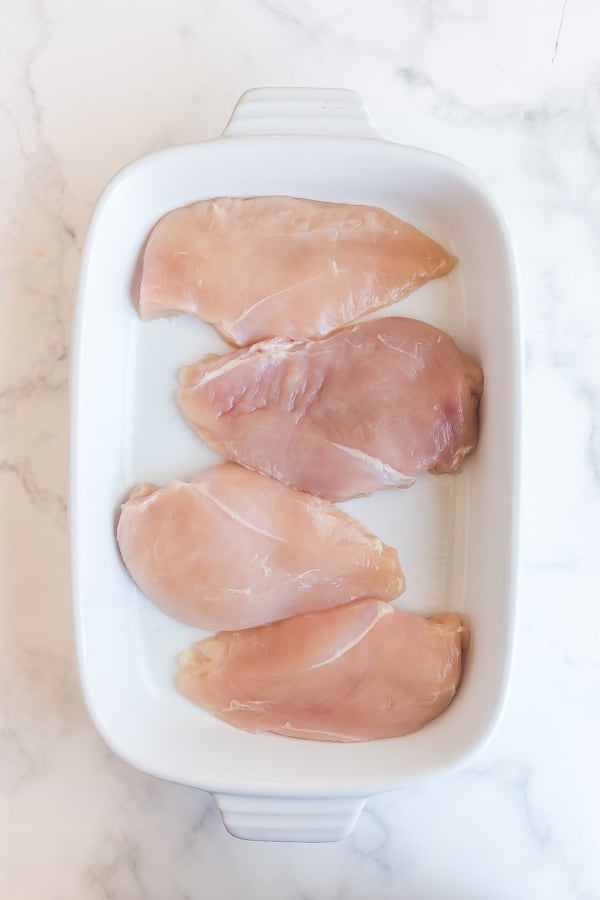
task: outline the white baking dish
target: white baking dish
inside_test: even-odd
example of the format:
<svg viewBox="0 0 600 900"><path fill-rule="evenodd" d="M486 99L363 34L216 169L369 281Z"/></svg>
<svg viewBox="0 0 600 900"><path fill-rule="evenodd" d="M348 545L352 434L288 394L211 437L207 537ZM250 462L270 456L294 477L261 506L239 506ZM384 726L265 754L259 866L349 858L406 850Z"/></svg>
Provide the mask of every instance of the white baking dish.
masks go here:
<svg viewBox="0 0 600 900"><path fill-rule="evenodd" d="M374 134L358 98L349 91L263 89L243 95L222 138L154 153L126 167L106 188L91 223L83 260L72 352L71 485L72 578L81 679L92 718L114 752L146 773L213 792L227 828L239 837L278 840L336 840L349 833L367 797L465 763L488 738L497 721L506 691L513 636L520 416L520 344L514 264L506 229L482 183L461 165L431 153L382 141ZM423 318L447 330L485 368L486 384L481 413L481 443L459 476L423 476L411 490L382 493L344 505L389 544L397 546L408 582L401 606L422 612L459 609L474 633L460 691L448 710L418 733L398 739L343 746L244 733L213 718L178 695L175 689L176 655L202 634L168 619L140 594L123 567L113 538L116 513L131 484L143 479L161 483L191 475L217 460L183 422L173 399L179 367L225 347L213 329L187 317L141 324L131 299L136 263L148 231L165 212L203 197L279 194L379 205L411 222L453 251L461 261L449 277L433 282L384 314L397 313Z"/></svg>

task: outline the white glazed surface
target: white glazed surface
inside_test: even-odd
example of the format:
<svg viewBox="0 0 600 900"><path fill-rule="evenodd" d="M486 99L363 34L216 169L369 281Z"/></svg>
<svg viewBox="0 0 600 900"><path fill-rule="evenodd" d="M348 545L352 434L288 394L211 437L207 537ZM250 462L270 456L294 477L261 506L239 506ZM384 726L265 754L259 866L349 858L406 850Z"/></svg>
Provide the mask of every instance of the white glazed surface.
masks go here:
<svg viewBox="0 0 600 900"><path fill-rule="evenodd" d="M600 500L597 478L598 316L598 204L596 3L567 4L557 51L555 45L563 3L488 4L467 10L457 4L242 3L234 16L224 7L176 2L149 11L148 4L50 2L16 5L3 17L0 130L2 134L1 277L1 469L2 721L0 894L12 898L157 898L172 897L385 898L453 900L573 900L598 896L600 885L598 672L597 538ZM94 202L119 166L153 149L210 137L222 131L235 99L245 88L260 84L336 84L354 88L364 97L378 131L388 138L446 153L478 171L501 202L517 245L526 331L527 363L520 612L514 674L506 714L491 744L469 768L369 801L351 837L338 844L310 846L251 845L229 837L208 795L143 776L111 755L96 733L81 701L73 655L64 506L66 498L66 356L81 243Z"/></svg>
<svg viewBox="0 0 600 900"><path fill-rule="evenodd" d="M103 194L91 225L84 254L72 353L72 465L71 514L74 604L83 684L91 715L112 749L142 770L223 794L255 795L254 810L225 823L241 836L286 840L339 839L350 831L339 816L325 829L315 803L311 836L309 797L366 797L465 761L493 729L505 689L512 646L516 482L514 458L520 429L519 344L512 259L505 233L481 186L469 172L441 156L360 137L253 136L253 129L331 131L336 124L345 132L364 134L365 117L352 93L284 90L252 93L241 100L225 138L146 157L119 174ZM453 272L385 312L419 316L447 330L483 367L486 379L480 445L459 476L423 476L411 491L379 492L344 505L399 552L409 587L400 604L421 613L459 609L474 634L459 695L447 712L418 733L395 740L346 745L244 734L192 706L175 692L176 654L202 635L171 620L153 608L125 574L112 534L115 511L132 484L145 480L160 484L193 474L218 460L188 428L173 401L180 366L226 348L210 326L185 319L141 323L131 301L136 263L150 228L167 210L204 198L280 194L383 206L426 232L454 252L460 261ZM262 795L283 795L277 815L287 827L261 824ZM303 809L297 830L287 796L302 797ZM111 344L111 368L101 365L103 348ZM244 117L247 108L260 118Z"/></svg>

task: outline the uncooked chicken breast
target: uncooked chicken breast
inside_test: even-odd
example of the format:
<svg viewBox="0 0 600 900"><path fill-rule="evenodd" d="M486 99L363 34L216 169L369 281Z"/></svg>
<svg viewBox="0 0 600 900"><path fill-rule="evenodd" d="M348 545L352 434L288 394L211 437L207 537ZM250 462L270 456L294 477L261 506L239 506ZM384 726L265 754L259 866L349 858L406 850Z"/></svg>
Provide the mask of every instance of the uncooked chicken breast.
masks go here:
<svg viewBox="0 0 600 900"><path fill-rule="evenodd" d="M259 628L220 634L202 641L180 655L179 689L186 697L228 723L253 732L272 732L304 739L347 742L396 737L416 731L447 708L456 691L461 675L461 649L468 644L468 634L457 613L425 619L405 613L375 599L365 599L332 610L302 615Z"/></svg>
<svg viewBox="0 0 600 900"><path fill-rule="evenodd" d="M276 196L245 199L223 198L199 202L169 213L155 225L145 248L138 306L143 320L188 312L214 325L226 340L241 346L275 336L306 338L323 336L374 310L397 301L431 279L447 274L456 259L418 230L382 209Z"/></svg>
<svg viewBox="0 0 600 900"><path fill-rule="evenodd" d="M478 435L478 405L483 385L481 367L464 355L447 334L415 319L388 317L353 326L321 341L291 341L276 338L220 357L213 356L182 370L178 402L188 422L207 443L225 457L305 491L336 501L386 488L410 486L420 471L457 472L465 455L476 446Z"/></svg>
<svg viewBox="0 0 600 900"><path fill-rule="evenodd" d="M117 535L122 558L136 583L164 612L185 623L208 629L242 629L303 612L327 608L372 595L389 602L404 591L404 579L395 550L386 546L359 523L328 502L294 490L242 467L226 463L202 473L189 482L177 481L162 489L148 483L135 488L122 508Z"/></svg>

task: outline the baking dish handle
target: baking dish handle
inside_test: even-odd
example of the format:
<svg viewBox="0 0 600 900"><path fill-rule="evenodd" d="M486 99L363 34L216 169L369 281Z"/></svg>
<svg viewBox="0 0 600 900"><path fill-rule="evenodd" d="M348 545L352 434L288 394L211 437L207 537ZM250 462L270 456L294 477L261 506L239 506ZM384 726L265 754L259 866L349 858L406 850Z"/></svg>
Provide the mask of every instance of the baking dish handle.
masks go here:
<svg viewBox="0 0 600 900"><path fill-rule="evenodd" d="M285 842L326 842L342 840L351 833L364 806L367 798L307 798L243 796L217 793L213 795L229 834L242 839Z"/></svg>
<svg viewBox="0 0 600 900"><path fill-rule="evenodd" d="M307 88L258 88L249 90L241 96L224 131L224 136L275 135L311 135L374 138L378 137L372 126L367 112L359 96L354 91L342 89Z"/></svg>

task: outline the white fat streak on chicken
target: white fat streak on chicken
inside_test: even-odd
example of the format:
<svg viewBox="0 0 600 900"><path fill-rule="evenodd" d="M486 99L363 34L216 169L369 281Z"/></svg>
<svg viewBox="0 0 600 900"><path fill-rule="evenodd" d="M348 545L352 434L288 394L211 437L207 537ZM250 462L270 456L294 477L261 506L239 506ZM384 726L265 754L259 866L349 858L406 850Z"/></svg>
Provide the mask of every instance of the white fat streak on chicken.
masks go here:
<svg viewBox="0 0 600 900"><path fill-rule="evenodd" d="M377 612L373 619L359 634L352 637L341 647L322 660L307 667L306 672L334 662L363 640L372 630L376 626L380 619L387 615L394 613L394 609L383 602L377 604Z"/></svg>
<svg viewBox="0 0 600 900"><path fill-rule="evenodd" d="M307 735L316 735L323 740L331 740L350 743L357 743L361 741L361 738L344 734L338 731L325 731L321 729L314 730L306 728L300 729L294 728L291 722L287 722L282 726L277 728L277 733L285 735L289 734L293 737L300 738ZM264 731L269 729L261 729ZM259 733L259 728L256 732Z"/></svg>
<svg viewBox="0 0 600 900"><path fill-rule="evenodd" d="M399 471L375 457L371 456L364 451L331 441L327 441L330 445L363 463L370 468L374 469L377 475L381 476L383 483L395 486L402 485L410 486L415 483L415 478Z"/></svg>
<svg viewBox="0 0 600 900"><path fill-rule="evenodd" d="M193 487L205 496L219 508L234 520L246 528L280 543L290 543L287 539L276 535L260 527L254 523L246 519L222 501L214 496L202 483L194 482Z"/></svg>
<svg viewBox="0 0 600 900"><path fill-rule="evenodd" d="M380 292L376 291L375 283L376 277L375 272L353 270L349 268L339 268L334 260L332 264L332 270L336 280L347 274L351 276L351 280L347 284L345 294L337 297L337 305L331 307L323 306L316 322L315 332L319 335L329 335L337 329L352 322L372 310L374 297ZM360 277L367 282L361 287L357 287L356 283ZM390 298L382 305L387 305L394 301Z"/></svg>
<svg viewBox="0 0 600 900"><path fill-rule="evenodd" d="M369 533L361 523L339 514L339 510L328 501L302 493L302 499L293 499L289 502L298 503L311 519L314 532L318 540L329 541L331 531L337 531L342 527L346 527L348 539L356 544L362 544L370 551L382 556L387 548L378 537ZM286 539L279 538L241 517L203 488L202 493L214 502L221 509L238 522L256 532L285 544L290 542ZM323 581L323 572L319 566L295 574L292 580L302 586L312 587L315 582ZM260 558L260 565L266 578L270 576L269 553ZM247 587L243 589L226 587L225 592L250 595L257 590ZM331 577L327 582L338 587L341 581ZM366 561L367 568L374 566L376 562L367 556ZM258 554L254 554L252 562L258 562ZM256 598L262 598L266 595L256 593ZM198 484L193 481L194 487L198 488Z"/></svg>
<svg viewBox="0 0 600 900"><path fill-rule="evenodd" d="M453 645L449 643L448 653L445 659L443 666L440 671L440 681L445 681L447 677L453 668L457 652L460 653L460 649L458 649ZM438 690L436 695L438 696L443 692L448 690L447 686L446 688ZM456 688L452 687L452 691Z"/></svg>
<svg viewBox="0 0 600 900"><path fill-rule="evenodd" d="M326 583L320 568L313 568L289 576L290 583L295 582L301 587L312 588L315 584ZM262 593L258 591L257 587L253 585L243 588L236 588L228 587L223 589L225 593L232 593L242 595L247 595L253 602L258 603L262 601L271 594L273 589L267 585L265 589ZM260 562L266 579L271 575L271 568L268 564L268 555ZM326 580L329 584L338 585L338 580L331 578Z"/></svg>
<svg viewBox="0 0 600 900"><path fill-rule="evenodd" d="M367 531L364 525L357 520L347 519L341 516L338 509L329 501L316 497L311 497L307 504L299 499L293 502L300 503L311 518L316 534L324 539L328 537L329 527L338 528L345 522L352 539L363 543L371 550L375 551L378 555L382 555L385 549L383 542L376 536ZM306 498L306 494L301 495Z"/></svg>
<svg viewBox="0 0 600 900"><path fill-rule="evenodd" d="M227 374L241 365L246 365L248 360L257 357L264 356L266 361L275 361L286 358L289 350L294 346L302 342L285 340L280 338L258 343L245 352L241 352L233 358L214 368L207 371L196 377L188 384L186 380L194 366L183 368L181 379L184 390L192 390L203 386Z"/></svg>
<svg viewBox="0 0 600 900"><path fill-rule="evenodd" d="M316 536L324 541L329 539L331 530L338 531L343 526L346 530L348 539L363 545L381 557L387 548L378 537L370 533L362 523L343 514L329 501L290 488L291 493L286 498L287 502L298 504L309 517ZM241 524L256 532L284 543L289 543L285 538L280 538L246 520L221 501L217 500L200 482L193 480L191 484L209 498L220 508ZM268 473L278 481L284 481L276 466L271 466ZM319 569L311 569L295 577L301 578L310 572L319 572ZM184 482L174 482L179 486L190 487ZM263 563L264 574L270 574L270 568L267 572ZM232 446L231 455L235 454ZM370 558L366 564L371 565ZM291 495L298 494L297 498Z"/></svg>
<svg viewBox="0 0 600 900"><path fill-rule="evenodd" d="M373 309L373 299L376 293L375 284L375 273L344 268L340 269L334 261L332 269L335 279L339 280L345 274L352 276L352 281L347 284L345 294L337 297L337 305L331 307L323 306L315 323L314 331L315 335L329 335L337 329L354 321ZM394 296L381 305L387 305L400 297L401 291L393 291ZM363 287L357 289L356 282L360 276L367 282Z"/></svg>
<svg viewBox="0 0 600 900"><path fill-rule="evenodd" d="M232 321L223 326L235 337L243 337L243 331L240 336L238 326L243 325L244 321L259 308L270 301L276 299L279 301L287 294L291 293L310 284L321 280L325 277L329 277L329 272L322 272L314 276L307 278L266 295L259 299Z"/></svg>
<svg viewBox="0 0 600 900"><path fill-rule="evenodd" d="M414 372L422 371L425 366L423 347L423 343L409 342L409 350L395 342L390 341L386 336L380 332L376 337L377 341L387 348L391 350L404 355L413 361L415 364ZM441 336L437 336L436 343L441 342Z"/></svg>
<svg viewBox="0 0 600 900"><path fill-rule="evenodd" d="M446 449L453 439L454 433L454 427L445 411L437 404L434 408L438 415L433 428L432 435L437 452L441 454ZM459 421L463 420L462 409L459 409Z"/></svg>
<svg viewBox="0 0 600 900"><path fill-rule="evenodd" d="M269 703L269 701L255 700L250 700L243 702L236 700L231 700L226 710L230 712L240 710L252 710L259 709L264 705Z"/></svg>

